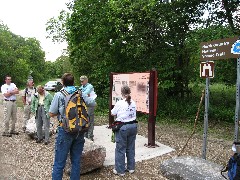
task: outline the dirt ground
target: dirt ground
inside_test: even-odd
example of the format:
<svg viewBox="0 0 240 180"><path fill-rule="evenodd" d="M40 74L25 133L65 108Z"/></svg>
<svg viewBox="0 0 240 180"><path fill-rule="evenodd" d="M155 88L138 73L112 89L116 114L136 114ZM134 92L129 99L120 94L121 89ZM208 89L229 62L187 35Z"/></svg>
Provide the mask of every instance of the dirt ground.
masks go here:
<svg viewBox="0 0 240 180"><path fill-rule="evenodd" d="M16 129L21 133L17 136L9 137L0 136L1 147L0 150L0 180L50 180L53 163L54 151L54 137L51 137L49 145L40 144L36 144L35 141L31 140L22 132L21 127L23 116L23 109L18 107L18 120L16 124ZM82 180L97 179L95 180L114 179L138 179L142 180L157 179L163 180L167 178L164 178L159 171L159 167L162 162L177 155L189 137L190 133L175 125L156 125L156 133L155 137L158 142L176 149L173 152L148 160L136 163L136 172L133 174L126 173L125 177L118 177L112 173L113 166L105 167L80 176ZM223 165L227 162L231 153L231 142L208 135L207 160ZM188 144L188 145L182 155L185 155L201 157L202 153L202 135L194 135ZM139 127L138 134L147 137L147 123L140 122ZM95 121L97 125L102 125L108 123L107 117L96 117ZM3 125L3 106L0 98L0 121ZM217 128L222 128L223 133L228 130L220 126ZM70 179L65 174L63 180ZM0 132L2 135L3 128L1 126Z"/></svg>

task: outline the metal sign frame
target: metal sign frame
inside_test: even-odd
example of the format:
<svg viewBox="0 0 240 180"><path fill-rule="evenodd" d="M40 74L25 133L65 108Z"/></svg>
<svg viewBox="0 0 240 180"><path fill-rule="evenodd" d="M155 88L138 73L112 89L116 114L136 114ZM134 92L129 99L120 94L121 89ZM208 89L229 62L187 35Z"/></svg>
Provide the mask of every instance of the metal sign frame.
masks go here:
<svg viewBox="0 0 240 180"><path fill-rule="evenodd" d="M234 45L235 40L236 42L240 37L232 37L234 38L230 38L201 43L200 45L202 49L201 50L201 56L200 60L208 62L208 60L214 60L232 58L237 58L237 72L236 93L236 97L235 118L235 124L234 137L234 141L238 141L239 125L240 105L239 99L240 91L240 55L238 55L238 53L233 54L232 49L235 44ZM207 77L206 80L205 101L204 123L203 143L202 152L202 159L206 159L207 140L208 126L208 119L209 99L209 90L210 78ZM206 50L206 48L210 47L211 48L215 46L219 46L220 43L222 47L224 45L226 49L215 49L216 50L208 49ZM224 52L220 58L220 56L216 56L216 53L219 53L220 51ZM203 53L206 55L207 59L204 59ZM206 52L204 52L204 47L205 51ZM224 42L229 42L227 43Z"/></svg>
<svg viewBox="0 0 240 180"><path fill-rule="evenodd" d="M155 142L155 126L156 122L157 106L158 83L157 76L157 72L156 70L152 70L150 71L149 86L149 113L145 113L149 115L148 118L148 143L144 145L147 147L152 148L158 147L157 143L156 145ZM133 72L131 73L112 73L114 72L110 73L110 82L109 101L109 126L114 122L114 118L111 114L111 109L115 106L113 105L112 104L112 99L113 81L113 75L116 74L133 74ZM148 72L149 74L149 71Z"/></svg>

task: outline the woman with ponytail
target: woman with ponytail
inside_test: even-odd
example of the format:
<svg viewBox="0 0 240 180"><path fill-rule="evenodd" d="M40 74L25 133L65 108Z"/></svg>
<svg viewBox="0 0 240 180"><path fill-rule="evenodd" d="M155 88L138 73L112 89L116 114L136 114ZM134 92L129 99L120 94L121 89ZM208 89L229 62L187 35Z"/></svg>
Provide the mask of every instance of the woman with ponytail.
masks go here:
<svg viewBox="0 0 240 180"><path fill-rule="evenodd" d="M119 129L119 130L115 132L115 140L116 144L115 153L115 168L113 169L113 173L116 174L120 176L124 176L126 170L130 173L134 173L135 169L135 143L137 132L136 110L136 103L132 100L130 95L131 91L129 87L125 85L121 88L121 92L123 99L117 102L114 107L111 111L111 115L116 116L116 121L119 121L125 124ZM125 168L125 166L125 155L127 158L127 163Z"/></svg>

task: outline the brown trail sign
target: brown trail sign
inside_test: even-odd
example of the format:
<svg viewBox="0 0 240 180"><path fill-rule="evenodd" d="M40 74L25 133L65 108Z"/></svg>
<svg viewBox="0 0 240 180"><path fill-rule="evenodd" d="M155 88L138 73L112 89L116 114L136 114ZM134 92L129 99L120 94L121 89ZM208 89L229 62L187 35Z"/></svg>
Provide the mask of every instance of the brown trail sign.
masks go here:
<svg viewBox="0 0 240 180"><path fill-rule="evenodd" d="M217 40L207 42L203 42L200 44L201 48L200 60L203 61L215 60L233 58L238 58L238 54L235 54L231 53L231 48L234 43L238 40L238 37L234 37L232 38L219 39Z"/></svg>

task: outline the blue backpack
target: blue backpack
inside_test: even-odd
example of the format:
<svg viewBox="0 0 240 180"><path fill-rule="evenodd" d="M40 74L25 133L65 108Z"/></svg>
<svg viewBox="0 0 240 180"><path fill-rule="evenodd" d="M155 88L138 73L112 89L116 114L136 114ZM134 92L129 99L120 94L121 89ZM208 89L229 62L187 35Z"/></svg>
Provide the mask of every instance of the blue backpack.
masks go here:
<svg viewBox="0 0 240 180"><path fill-rule="evenodd" d="M240 180L240 154L236 153L229 159L227 167L225 167L225 170L221 170L221 173L224 178L227 179L223 174L223 172L227 172L226 171L228 172L228 176L229 180Z"/></svg>

